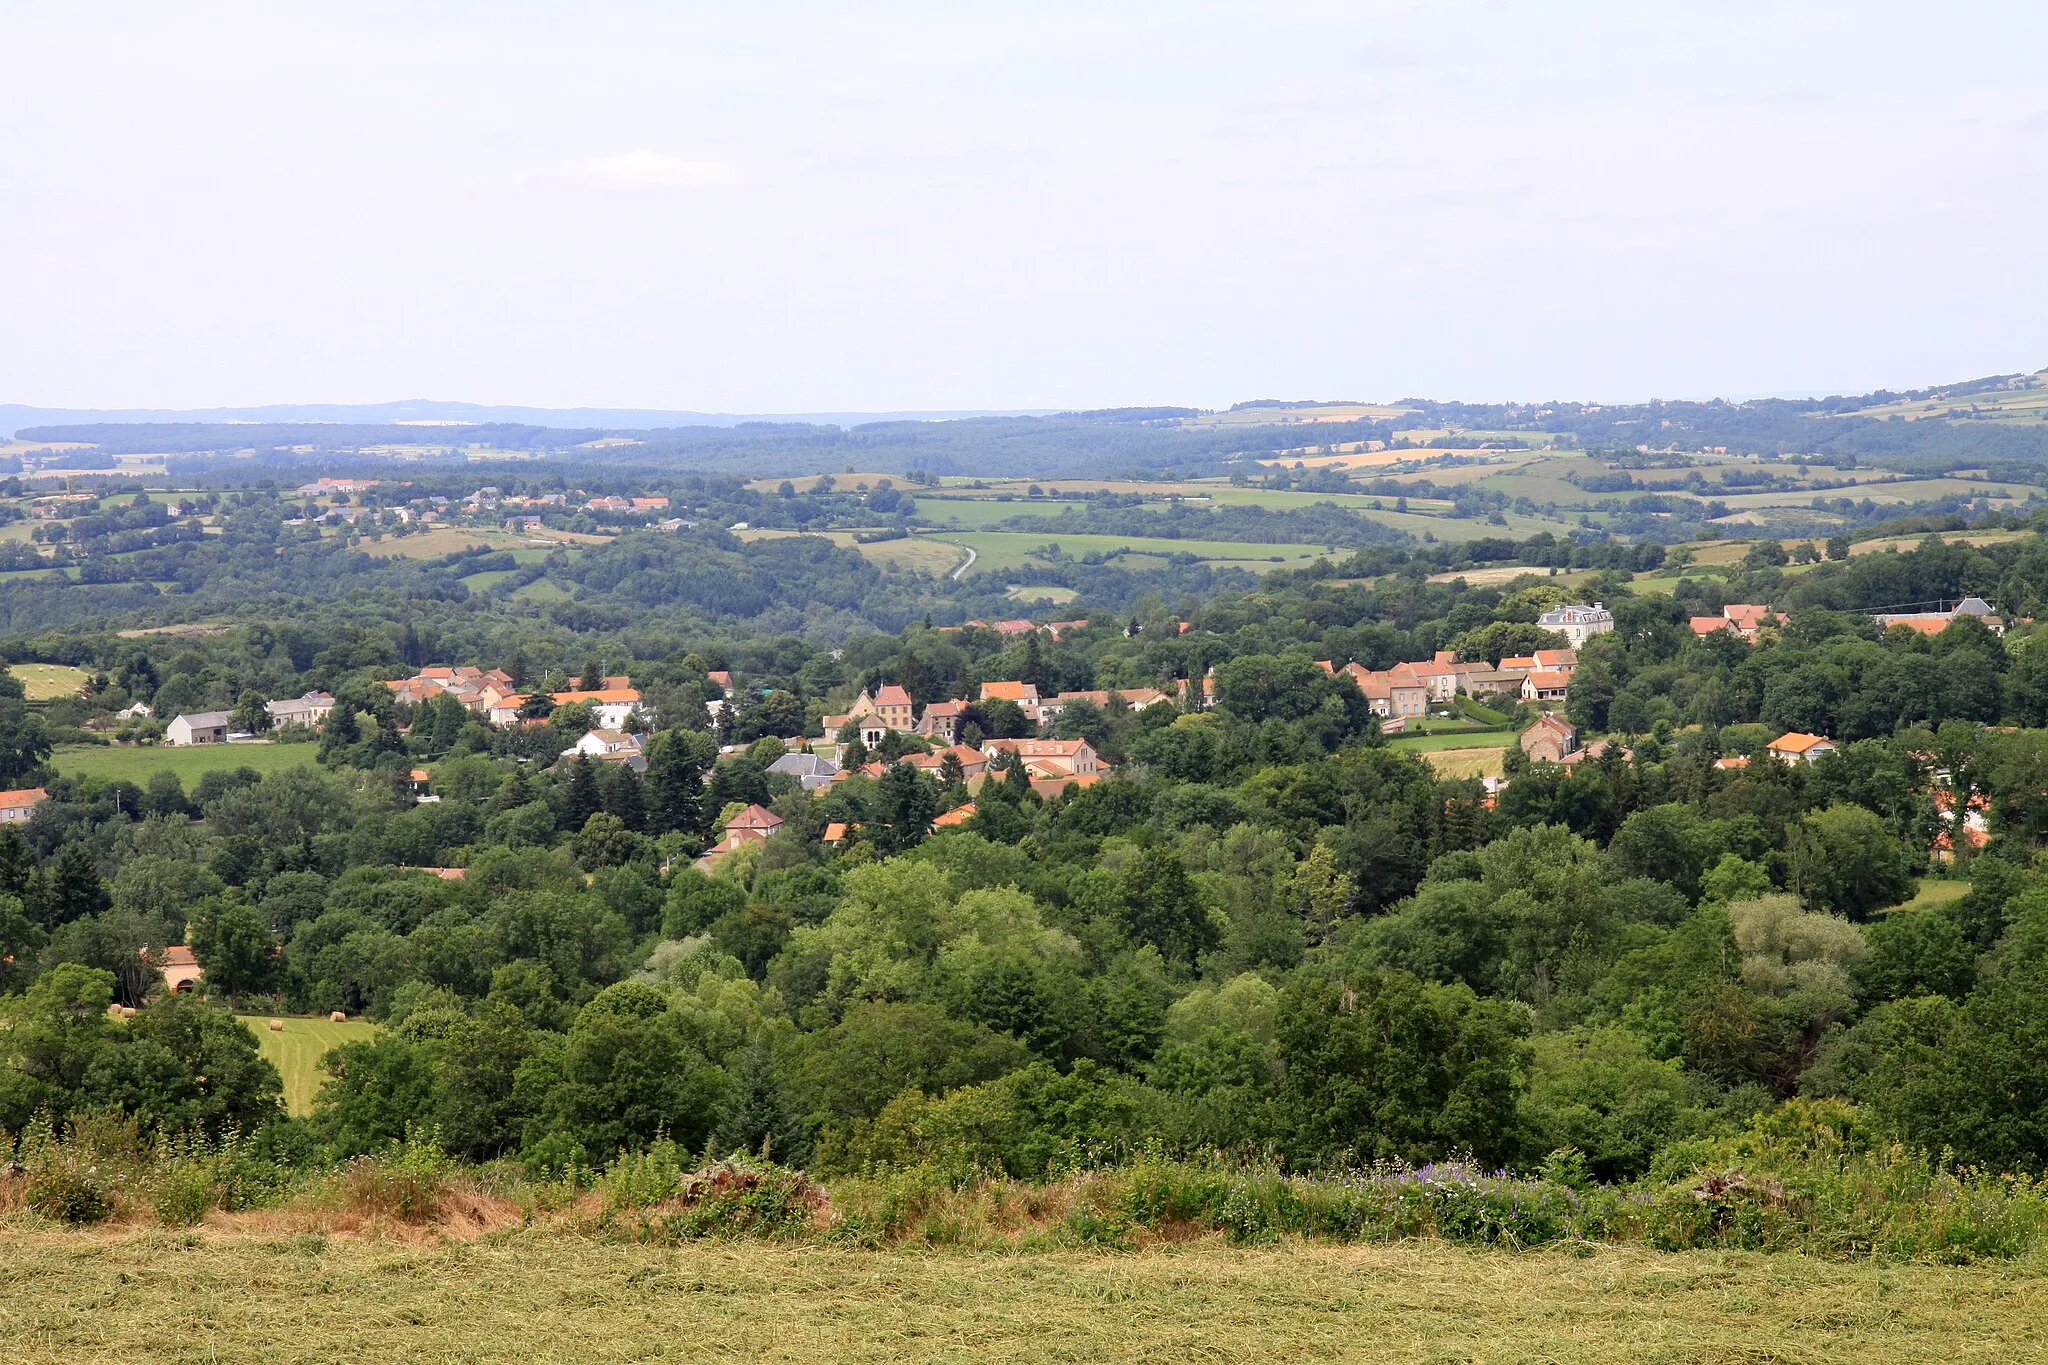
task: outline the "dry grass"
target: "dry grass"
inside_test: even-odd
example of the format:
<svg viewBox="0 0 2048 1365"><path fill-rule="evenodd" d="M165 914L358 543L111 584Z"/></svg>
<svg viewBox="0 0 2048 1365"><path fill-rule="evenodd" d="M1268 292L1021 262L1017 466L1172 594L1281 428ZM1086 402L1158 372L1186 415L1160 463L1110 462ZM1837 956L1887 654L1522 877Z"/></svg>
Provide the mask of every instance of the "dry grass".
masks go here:
<svg viewBox="0 0 2048 1365"><path fill-rule="evenodd" d="M14 664L9 671L23 684L27 701L43 701L78 695L90 680L90 675L83 670L72 666L42 663Z"/></svg>
<svg viewBox="0 0 2048 1365"><path fill-rule="evenodd" d="M1461 779L1490 776L1498 777L1504 775L1505 745L1494 747L1445 749L1425 752L1422 756L1440 778Z"/></svg>
<svg viewBox="0 0 2048 1365"><path fill-rule="evenodd" d="M865 1251L710 1242L672 1248L495 1225L458 1240L426 1240L394 1228L346 1228L339 1219L329 1231L206 1228L189 1233L0 1232L0 1359L27 1361L731 1360L736 1361L1176 1361L1195 1360L1514 1361L2005 1361L2048 1352L2048 1282L2019 1269L1880 1267L1738 1253L1671 1254L1594 1247L1520 1254L1417 1243L1379 1247L1230 1250L1211 1239L1127 1255L1067 1250L995 1255L923 1250Z"/></svg>

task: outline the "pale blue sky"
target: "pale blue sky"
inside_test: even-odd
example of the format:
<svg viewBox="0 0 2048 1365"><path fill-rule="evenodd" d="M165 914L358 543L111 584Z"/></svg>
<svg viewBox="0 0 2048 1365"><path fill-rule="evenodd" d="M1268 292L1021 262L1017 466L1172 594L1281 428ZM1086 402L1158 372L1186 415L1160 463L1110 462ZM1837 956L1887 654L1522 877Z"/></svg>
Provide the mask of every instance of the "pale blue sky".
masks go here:
<svg viewBox="0 0 2048 1365"><path fill-rule="evenodd" d="M1419 3L388 5L7 6L0 23L0 401L97 407L433 398L752 411L1227 403L1249 397L1636 398L1904 386L2048 364L2048 8L2036 3Z"/></svg>

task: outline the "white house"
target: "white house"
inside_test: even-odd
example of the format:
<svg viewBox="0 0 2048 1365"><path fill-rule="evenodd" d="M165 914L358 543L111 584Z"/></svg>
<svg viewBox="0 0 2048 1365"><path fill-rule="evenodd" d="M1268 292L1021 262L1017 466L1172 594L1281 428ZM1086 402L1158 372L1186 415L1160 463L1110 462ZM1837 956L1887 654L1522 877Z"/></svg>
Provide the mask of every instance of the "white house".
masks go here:
<svg viewBox="0 0 2048 1365"><path fill-rule="evenodd" d="M204 744L219 744L227 742L231 718L227 712L205 712L179 715L171 721L166 730L166 741L175 748Z"/></svg>
<svg viewBox="0 0 2048 1365"><path fill-rule="evenodd" d="M334 708L335 700L331 694L315 690L294 698L266 702L266 710L274 726L299 725L317 728Z"/></svg>
<svg viewBox="0 0 2048 1365"><path fill-rule="evenodd" d="M1575 650L1584 646L1589 637L1614 630L1613 614L1598 603L1562 605L1542 614L1537 623L1541 628L1563 634Z"/></svg>

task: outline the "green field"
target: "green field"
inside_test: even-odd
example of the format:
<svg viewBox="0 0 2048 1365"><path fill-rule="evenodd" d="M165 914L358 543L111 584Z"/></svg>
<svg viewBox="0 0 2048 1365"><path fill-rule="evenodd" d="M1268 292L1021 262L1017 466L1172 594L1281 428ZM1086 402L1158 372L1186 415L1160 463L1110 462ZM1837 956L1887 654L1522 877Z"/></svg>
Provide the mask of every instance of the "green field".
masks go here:
<svg viewBox="0 0 2048 1365"><path fill-rule="evenodd" d="M329 1050L344 1043L371 1040L377 1027L366 1020L353 1019L338 1023L322 1018L284 1016L238 1015L257 1037L261 1054L275 1066L282 1077L287 1111L295 1117L310 1113L315 1092L327 1077L317 1068L320 1058ZM280 1032L268 1029L271 1018L281 1018L286 1027Z"/></svg>
<svg viewBox="0 0 2048 1365"><path fill-rule="evenodd" d="M1843 1264L1743 1253L1669 1254L1594 1246L1526 1253L1407 1243L1386 1246L1232 1249L1213 1238L1136 1254L1064 1249L995 1256L944 1250L859 1251L711 1240L668 1245L521 1227L517 1216L445 1241L430 1234L363 1235L343 1216L299 1226L260 1212L186 1232L73 1233L25 1228L0 1232L8 1293L0 1309L5 1358L25 1362L513 1362L689 1360L732 1362L1037 1362L1326 1361L1397 1362L2016 1362L2048 1353L2048 1278L2007 1268Z"/></svg>
<svg viewBox="0 0 2048 1365"><path fill-rule="evenodd" d="M1123 550L1154 555L1190 554L1206 560L1229 563L1261 572L1276 566L1273 561L1294 562L1328 555L1325 546L1172 539L1135 536L999 532L946 533L933 539L975 549L979 557L969 574L1004 573L1038 562L1031 552L1042 546L1056 543L1071 560L1093 553L1111 555Z"/></svg>
<svg viewBox="0 0 2048 1365"><path fill-rule="evenodd" d="M1516 742L1517 735L1512 731L1478 731L1466 730L1416 736L1412 735L1394 735L1387 739L1390 748L1422 753L1452 750L1503 748ZM1431 725L1432 730L1445 722L1437 722Z"/></svg>
<svg viewBox="0 0 2048 1365"><path fill-rule="evenodd" d="M65 665L38 663L24 663L11 666L10 673L23 683L26 697L30 701L45 701L63 697L75 696L90 680L90 675L82 669Z"/></svg>
<svg viewBox="0 0 2048 1365"><path fill-rule="evenodd" d="M551 579L541 578L527 584L516 590L510 595L513 600L544 603L569 600L571 593Z"/></svg>
<svg viewBox="0 0 2048 1365"><path fill-rule="evenodd" d="M144 787L155 772L168 770L175 773L188 792L205 772L249 767L265 774L313 762L319 747L314 742L284 744L263 742L249 744L192 746L188 747L67 745L56 748L51 761L57 771L68 776L126 780Z"/></svg>
<svg viewBox="0 0 2048 1365"><path fill-rule="evenodd" d="M1069 510L1078 511L1086 507L1084 503L1044 498L1015 498L1004 502L991 498L936 498L921 496L917 498L917 523L940 527L956 527L969 530L979 529L1020 516L1043 516L1056 517Z"/></svg>

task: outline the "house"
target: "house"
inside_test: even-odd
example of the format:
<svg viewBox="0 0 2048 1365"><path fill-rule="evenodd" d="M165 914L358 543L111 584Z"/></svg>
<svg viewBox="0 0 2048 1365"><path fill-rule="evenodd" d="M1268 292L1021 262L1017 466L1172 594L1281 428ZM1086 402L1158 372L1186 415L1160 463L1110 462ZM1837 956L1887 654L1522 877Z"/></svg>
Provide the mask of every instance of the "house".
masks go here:
<svg viewBox="0 0 2048 1365"><path fill-rule="evenodd" d="M1931 852L1938 861L1952 862L1958 845L1974 851L1982 849L1989 841L1988 818L1989 801L1982 793L1972 792L1966 800L1964 814L1959 822L1955 817L1955 793L1952 788L1938 787L1931 794L1940 829L1931 844Z"/></svg>
<svg viewBox="0 0 2048 1365"><path fill-rule="evenodd" d="M877 690L872 703L874 711L891 729L905 732L915 730L914 707L913 700L904 688L895 684L887 684Z"/></svg>
<svg viewBox="0 0 2048 1365"><path fill-rule="evenodd" d="M1542 614L1536 622L1540 628L1564 635L1573 649L1582 648L1590 637L1615 629L1613 614L1600 603L1562 605Z"/></svg>
<svg viewBox="0 0 2048 1365"><path fill-rule="evenodd" d="M1536 669L1560 672L1568 674L1576 671L1578 665L1577 652L1573 650L1538 649L1532 655Z"/></svg>
<svg viewBox="0 0 2048 1365"><path fill-rule="evenodd" d="M1040 699L1036 684L1018 681L991 681L980 684L979 701L1006 700L1014 702L1031 714L1039 705Z"/></svg>
<svg viewBox="0 0 2048 1365"><path fill-rule="evenodd" d="M140 950L140 955L146 960L152 960L163 977L168 990L175 994L191 993L204 976L203 968L198 964L191 948L183 945L169 945L154 959L147 948Z"/></svg>
<svg viewBox="0 0 2048 1365"><path fill-rule="evenodd" d="M984 752L965 745L954 745L934 753L906 755L903 761L937 780L949 755L960 763L962 779L971 781L987 773L989 760Z"/></svg>
<svg viewBox="0 0 2048 1365"><path fill-rule="evenodd" d="M1064 692L1053 698L1041 700L1039 704L1039 717L1042 723L1050 724L1071 704L1084 701L1104 711L1118 702L1134 711L1141 711L1160 703L1170 703L1172 699L1165 693L1153 688L1133 688L1129 689L1102 689Z"/></svg>
<svg viewBox="0 0 2048 1365"><path fill-rule="evenodd" d="M870 748L880 744L890 731L890 727L876 714L871 710L865 714L827 715L821 718L825 738L836 740L850 722L857 724L858 737L863 744Z"/></svg>
<svg viewBox="0 0 2048 1365"><path fill-rule="evenodd" d="M1518 695L1525 675L1486 667L1478 667L1463 672L1461 676L1464 689L1468 694L1475 697L1496 694Z"/></svg>
<svg viewBox="0 0 2048 1365"><path fill-rule="evenodd" d="M231 718L228 712L203 712L180 715L172 720L166 730L166 742L175 747L184 747L205 744L219 744L227 742Z"/></svg>
<svg viewBox="0 0 2048 1365"><path fill-rule="evenodd" d="M1428 690L1429 699L1434 702L1449 702L1454 700L1460 688L1461 678L1455 653L1448 651L1437 651L1430 662L1404 665Z"/></svg>
<svg viewBox="0 0 2048 1365"><path fill-rule="evenodd" d="M334 697L330 694L315 690L296 698L270 701L266 703L266 710L274 727L295 725L318 728L334 707Z"/></svg>
<svg viewBox="0 0 2048 1365"><path fill-rule="evenodd" d="M1022 619L1011 619L997 622L990 627L995 633L1008 637L1018 637L1036 633L1038 629L1037 623Z"/></svg>
<svg viewBox="0 0 2048 1365"><path fill-rule="evenodd" d="M1873 618L1886 628L1902 625L1925 634L1938 634L1962 616L1975 617L1996 634L2003 634L2007 624L1983 598L1971 596L1964 599L1952 609L1909 613L1878 614Z"/></svg>
<svg viewBox="0 0 2048 1365"><path fill-rule="evenodd" d="M1783 618L1766 606L1758 604L1737 603L1725 605L1720 615L1689 617L1690 628L1696 636L1705 637L1720 631L1725 631L1754 644L1762 627L1779 623Z"/></svg>
<svg viewBox="0 0 2048 1365"><path fill-rule="evenodd" d="M848 825L843 822L830 822L825 827L821 836L821 842L828 846L836 847L844 843L848 832Z"/></svg>
<svg viewBox="0 0 2048 1365"><path fill-rule="evenodd" d="M1086 740L1034 739L998 739L985 742L981 753L990 761L1000 752L1009 752L1028 769L1043 768L1045 776L1090 776L1101 772L1099 756Z"/></svg>
<svg viewBox="0 0 2048 1365"><path fill-rule="evenodd" d="M551 695L556 706L579 704L589 707L597 728L615 730L624 729L629 717L637 710L646 718L652 719L652 713L643 708L641 694L629 685L627 679L606 677L602 680L606 686L599 689L563 691Z"/></svg>
<svg viewBox="0 0 2048 1365"><path fill-rule="evenodd" d="M939 740L949 745L959 743L967 709L966 702L949 700L932 703L926 707L917 727L917 733L926 737Z"/></svg>
<svg viewBox="0 0 2048 1365"><path fill-rule="evenodd" d="M1504 656L1495 665L1497 672L1524 676L1538 667L1537 661L1533 656Z"/></svg>
<svg viewBox="0 0 2048 1365"><path fill-rule="evenodd" d="M1043 800L1051 800L1061 796L1071 787L1084 789L1101 780L1102 773L1041 775L1036 772L1028 780L1031 788Z"/></svg>
<svg viewBox="0 0 2048 1365"><path fill-rule="evenodd" d="M1719 757L1715 759L1711 767L1718 771L1737 771L1748 768L1751 761L1748 757L1739 755Z"/></svg>
<svg viewBox="0 0 2048 1365"><path fill-rule="evenodd" d="M769 765L767 771L771 773L785 773L796 777L804 791L813 791L830 785L839 770L836 764L814 753L795 752L782 755Z"/></svg>
<svg viewBox="0 0 2048 1365"><path fill-rule="evenodd" d="M585 733L571 748L562 751L563 758L578 754L592 758L605 758L627 753L639 754L644 749L644 742L639 735L603 728L593 728Z"/></svg>
<svg viewBox="0 0 2048 1365"><path fill-rule="evenodd" d="M709 670L705 675L707 679L718 691L721 697L730 697L734 685L732 673L727 670Z"/></svg>
<svg viewBox="0 0 2048 1365"><path fill-rule="evenodd" d="M1561 716L1546 715L1519 734L1518 744L1524 754L1534 761L1557 763L1569 763L1578 755L1579 747L1576 728Z"/></svg>
<svg viewBox="0 0 2048 1365"><path fill-rule="evenodd" d="M32 816L35 808L48 799L47 792L41 787L0 792L0 823L20 823L28 821Z"/></svg>
<svg viewBox="0 0 2048 1365"><path fill-rule="evenodd" d="M1799 732L1790 732L1771 742L1767 747L1767 754L1787 764L1812 763L1836 751L1836 747L1827 737Z"/></svg>
<svg viewBox="0 0 2048 1365"><path fill-rule="evenodd" d="M970 821L978 811L975 802L968 802L935 818L932 823L934 830L960 827Z"/></svg>
<svg viewBox="0 0 2048 1365"><path fill-rule="evenodd" d="M1567 698L1570 675L1562 671L1537 670L1527 674L1523 680L1521 695L1526 701L1561 702Z"/></svg>
<svg viewBox="0 0 2048 1365"><path fill-rule="evenodd" d="M1364 695L1372 711L1383 718L1406 718L1426 715L1430 696L1430 687L1407 669L1407 665L1398 665L1394 670L1374 671L1354 662L1346 664L1339 674L1351 679Z"/></svg>
<svg viewBox="0 0 2048 1365"><path fill-rule="evenodd" d="M694 863L701 870L710 871L733 852L750 843L764 843L782 827L784 819L758 804L751 804L729 822L717 843Z"/></svg>

